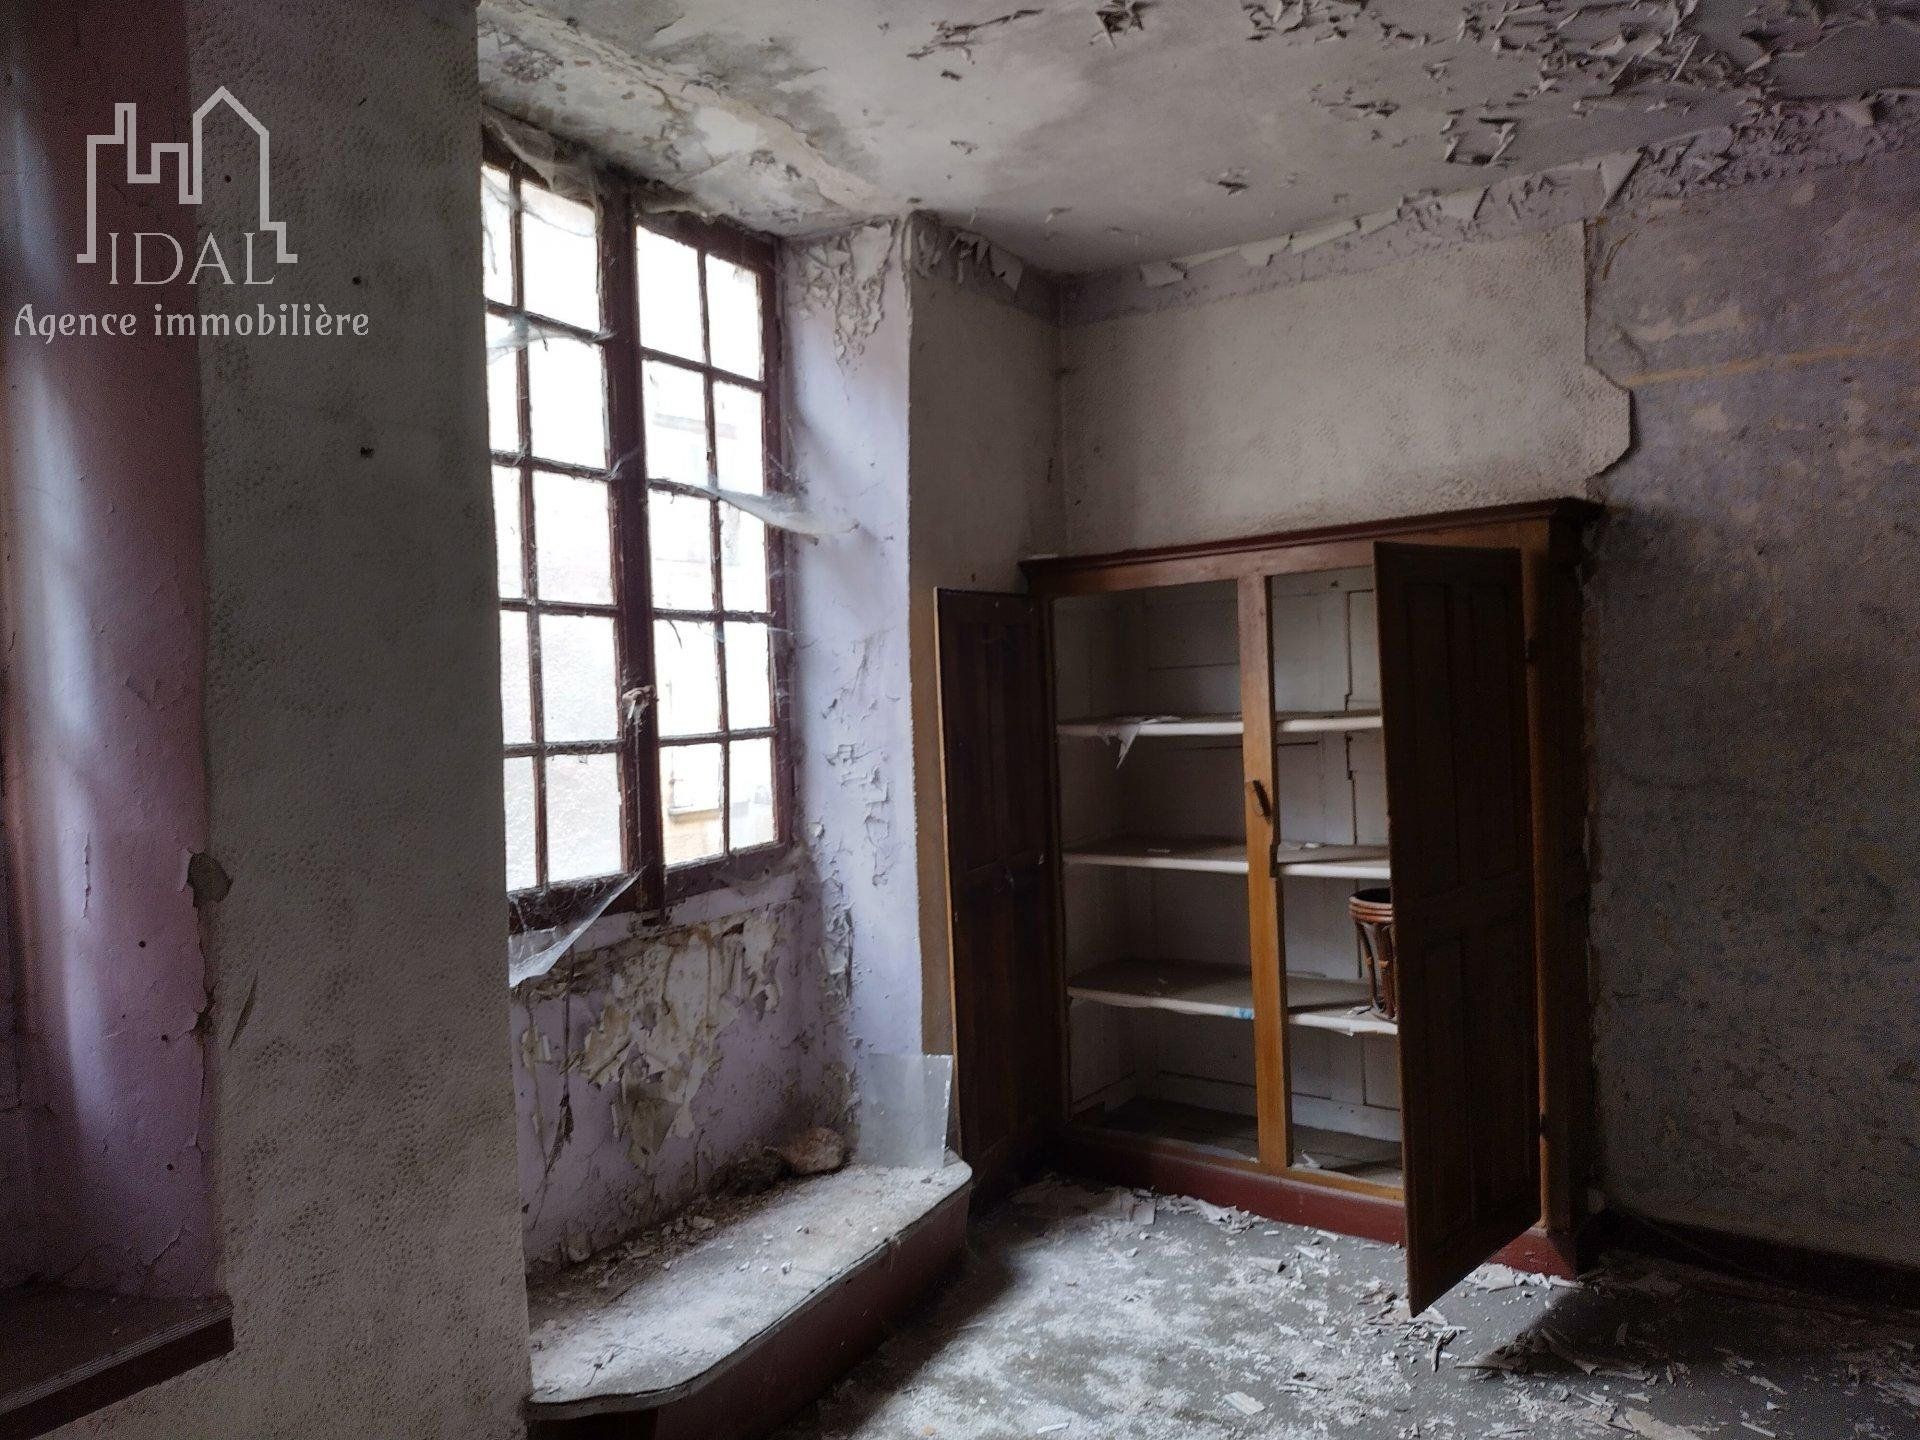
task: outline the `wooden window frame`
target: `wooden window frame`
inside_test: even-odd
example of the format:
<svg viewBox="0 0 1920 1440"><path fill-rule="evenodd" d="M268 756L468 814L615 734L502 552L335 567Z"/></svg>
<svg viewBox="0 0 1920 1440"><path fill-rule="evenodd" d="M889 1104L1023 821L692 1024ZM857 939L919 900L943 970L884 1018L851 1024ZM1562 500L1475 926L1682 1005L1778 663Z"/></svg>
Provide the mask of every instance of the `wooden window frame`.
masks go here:
<svg viewBox="0 0 1920 1440"><path fill-rule="evenodd" d="M621 789L623 870L635 880L606 912L658 915L678 901L759 877L778 865L792 846L794 785L791 733L789 613L790 535L767 526L767 612L723 610L718 502L710 544L715 610L655 610L652 593L647 503L654 492L700 494L699 488L650 480L645 451L643 367L648 360L664 361L700 376L705 397L709 469L715 464L714 380L759 389L766 494L783 490L776 242L720 222L647 213L644 183L583 156L574 162L594 175L601 324L599 332L540 315L541 326L604 346L609 466L603 469L532 459L527 349L514 354L521 446L519 454L490 451L490 464L519 474L523 578L536 579L532 474L538 472L606 479L611 487L613 605L540 601L531 586L518 600L495 596L496 610L528 613L530 743L505 745L502 758L531 757L537 798L545 786L544 756L571 753L616 753ZM757 273L762 299L761 379L757 382L709 363L694 361L646 346L639 332L639 281L635 234L640 227L699 249L702 326L708 325L706 254ZM660 762L664 748L763 737L772 740L774 822L771 842L672 867L665 862ZM614 616L622 732L616 742L546 743L542 735L538 615L546 613ZM653 638L655 618L714 622L721 726L711 734L661 739ZM735 731L727 725L725 622L767 623L771 669L771 725ZM515 933L550 927L582 912L604 889L608 877L537 885L508 893L509 924ZM512 177L517 215L519 186L527 181L550 188L537 170L489 134L483 136L483 163ZM512 248L512 303L483 300L489 318L525 315L524 253L517 239ZM536 876L544 875L546 806L535 798ZM722 847L730 845L728 751L722 749ZM629 706L623 698L639 691L646 702Z"/></svg>

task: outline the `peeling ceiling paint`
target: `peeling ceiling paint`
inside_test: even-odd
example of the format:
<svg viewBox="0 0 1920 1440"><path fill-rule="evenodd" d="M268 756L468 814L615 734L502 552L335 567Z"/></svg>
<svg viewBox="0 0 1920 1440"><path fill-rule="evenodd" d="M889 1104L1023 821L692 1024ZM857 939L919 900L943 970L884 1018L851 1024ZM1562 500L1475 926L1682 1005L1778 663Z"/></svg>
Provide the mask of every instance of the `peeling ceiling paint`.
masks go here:
<svg viewBox="0 0 1920 1440"><path fill-rule="evenodd" d="M790 236L919 208L989 238L1053 273L1080 273L1192 254L1393 210L1410 197L1474 190L1503 175L1525 174L1759 118L1784 101L1822 101L1870 126L1877 92L1920 85L1920 0L1273 0L1033 0L819 0L801 7L764 0L707 0L689 9L639 0L480 0L482 77L489 99L673 186L703 208Z"/></svg>

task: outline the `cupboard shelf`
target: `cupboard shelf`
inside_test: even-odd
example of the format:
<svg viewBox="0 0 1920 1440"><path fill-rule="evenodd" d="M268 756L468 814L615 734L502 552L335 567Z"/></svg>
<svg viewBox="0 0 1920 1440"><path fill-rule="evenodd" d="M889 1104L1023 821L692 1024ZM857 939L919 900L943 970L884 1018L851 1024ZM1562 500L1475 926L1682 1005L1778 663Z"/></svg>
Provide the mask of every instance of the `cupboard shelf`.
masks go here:
<svg viewBox="0 0 1920 1440"><path fill-rule="evenodd" d="M1228 837L1189 837L1183 838L1116 835L1064 850L1062 858L1067 865L1095 866L1188 871L1244 875L1249 872L1245 841Z"/></svg>
<svg viewBox="0 0 1920 1440"><path fill-rule="evenodd" d="M1278 848L1278 872L1284 876L1310 878L1329 878L1386 882L1390 879L1388 848L1383 845L1322 845L1307 847L1283 841Z"/></svg>
<svg viewBox="0 0 1920 1440"><path fill-rule="evenodd" d="M1289 1023L1295 1027L1324 1030L1347 1036L1362 1036L1367 1035L1398 1036L1397 1022L1384 1018L1366 1009L1357 1009L1349 1004L1294 1012L1290 1006Z"/></svg>
<svg viewBox="0 0 1920 1440"><path fill-rule="evenodd" d="M1165 837L1117 835L1066 848L1061 857L1067 865L1176 870L1245 875L1249 870L1244 841L1226 837ZM1321 844L1283 841L1276 849L1277 873L1286 876L1388 881L1388 851L1386 846Z"/></svg>
<svg viewBox="0 0 1920 1440"><path fill-rule="evenodd" d="M1189 962L1124 960L1098 965L1071 978L1067 987L1070 997L1122 1008L1144 1008L1251 1021L1254 1013L1250 973L1244 968Z"/></svg>
<svg viewBox="0 0 1920 1440"><path fill-rule="evenodd" d="M1097 965L1069 979L1067 990L1073 998L1120 1008L1152 1009L1244 1020L1254 1018L1251 976L1241 968L1196 962L1141 960L1122 960ZM1396 1024L1364 1010L1368 997L1365 982L1291 973L1287 979L1289 1024L1351 1035L1395 1035Z"/></svg>
<svg viewBox="0 0 1920 1440"><path fill-rule="evenodd" d="M1122 738L1128 734L1141 738L1226 737L1243 735L1244 724L1239 714L1195 714L1191 715L1111 715L1060 722L1055 729L1061 737L1088 738ZM1285 734L1330 733L1377 730L1383 725L1379 710L1335 712L1319 711L1281 712L1275 716L1275 732Z"/></svg>

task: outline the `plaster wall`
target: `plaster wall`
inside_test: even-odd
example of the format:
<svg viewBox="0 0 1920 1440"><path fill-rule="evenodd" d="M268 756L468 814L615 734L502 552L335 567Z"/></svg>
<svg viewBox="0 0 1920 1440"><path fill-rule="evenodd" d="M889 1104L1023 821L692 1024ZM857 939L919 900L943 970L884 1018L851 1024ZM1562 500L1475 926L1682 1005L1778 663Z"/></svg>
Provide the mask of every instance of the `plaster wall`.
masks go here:
<svg viewBox="0 0 1920 1440"><path fill-rule="evenodd" d="M863 1053L920 1054L922 1017L909 629L909 284L898 226L873 225L785 248L780 298L788 362L783 403L787 454L797 494L839 532L794 545L792 606L797 807L809 856L808 884L818 896L818 920L810 941L828 1009L820 1041L827 1089L848 1090Z"/></svg>
<svg viewBox="0 0 1920 1440"><path fill-rule="evenodd" d="M917 234L925 243L910 274L910 463L912 494L910 554L913 752L924 990L923 1037L928 1052L943 1053L953 1048L938 676L936 590L941 587L1006 591L1023 589L1018 559L1056 547L1059 522L1054 456L1058 417L1059 334L1044 305L1022 305L999 279L957 266L938 248L939 237L923 228ZM1020 282L1027 291L1043 290L1035 275Z"/></svg>
<svg viewBox="0 0 1920 1440"><path fill-rule="evenodd" d="M1628 442L1627 398L1585 365L1581 231L1569 225L1355 275L1331 277L1242 297L1067 327L1063 337L1062 432L1065 549L1092 552L1564 494L1621 454Z"/></svg>
<svg viewBox="0 0 1920 1440"><path fill-rule="evenodd" d="M1909 1263L1920 1242L1906 1179L1915 1172L1920 900L1904 857L1920 769L1911 696L1920 690L1919 616L1907 577L1920 516L1914 293L1920 163L1911 150L1733 189L1717 188L1712 167L1653 167L1599 218L1213 302L1168 305L1064 329L1065 549L1098 550L1558 494L1589 494L1613 508L1593 547L1587 628L1594 781L1592 962L1603 1189L1612 1201L1657 1217Z"/></svg>
<svg viewBox="0 0 1920 1440"><path fill-rule="evenodd" d="M0 164L9 201L0 229L5 513L5 799L9 846L9 982L0 986L0 1019L18 1022L19 1049L0 1058L9 1073L0 1083L0 1286L35 1273L108 1289L163 1294L205 1294L214 1282L214 1221L204 1126L206 967L185 865L208 842L202 708L205 632L198 378L193 341L142 336L43 341L17 331L23 305L39 316L135 309L104 267L74 263L85 244L85 135L110 127L113 102L132 101L159 133L184 131L188 113L186 10L180 0L147 7L139 46L96 43L123 22L125 6L89 0L69 7L11 7L2 27L7 77ZM100 230L192 236L190 220L148 191L101 186ZM192 295L178 283L142 290L139 301L191 309Z"/></svg>
<svg viewBox="0 0 1920 1440"><path fill-rule="evenodd" d="M1912 152L1689 202L1639 207L1592 228L1590 347L1595 363L1634 394L1635 449L1592 487L1613 513L1596 543L1588 594L1594 767L1592 951L1605 1183L1614 1200L1655 1215L1909 1264L1920 1251L1912 1178L1920 1171L1920 891L1911 857L1920 795L1920 598L1912 582L1920 515L1920 156Z"/></svg>
<svg viewBox="0 0 1920 1440"><path fill-rule="evenodd" d="M339 1L267 9L237 0L189 0L190 93L228 85L273 132L274 201L300 262L277 278L274 296L369 314L368 338L205 340L199 357L208 585L206 718L211 850L233 882L208 919L220 1282L235 1304L235 1352L71 1428L88 1435L301 1437L403 1435L520 1436L528 1373L506 1034L500 747L498 668L479 309L478 114L473 10L459 0ZM217 128L200 224L209 231L253 228L252 144L225 124ZM204 285L202 312L251 311L261 292ZM93 34L141 34L125 17Z"/></svg>

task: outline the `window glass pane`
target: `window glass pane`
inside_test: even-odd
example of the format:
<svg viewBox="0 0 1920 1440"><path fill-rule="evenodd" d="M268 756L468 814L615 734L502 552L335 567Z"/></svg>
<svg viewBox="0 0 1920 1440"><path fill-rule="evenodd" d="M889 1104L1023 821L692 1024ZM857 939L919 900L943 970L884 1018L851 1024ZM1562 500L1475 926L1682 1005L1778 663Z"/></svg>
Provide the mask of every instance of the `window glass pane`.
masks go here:
<svg viewBox="0 0 1920 1440"><path fill-rule="evenodd" d="M721 794L722 747L717 744L663 747L660 753L661 777L662 827L666 864L674 865L709 857L722 853Z"/></svg>
<svg viewBox="0 0 1920 1440"><path fill-rule="evenodd" d="M553 756L546 760L549 874L550 883L616 874L622 869L620 789L616 757L608 754L581 756Z"/></svg>
<svg viewBox="0 0 1920 1440"><path fill-rule="evenodd" d="M654 607L661 609L708 610L714 608L711 519L714 502L656 491L649 494L648 531Z"/></svg>
<svg viewBox="0 0 1920 1440"><path fill-rule="evenodd" d="M529 757L507 758L504 763L506 876L508 890L526 889L537 883L535 845L534 761Z"/></svg>
<svg viewBox="0 0 1920 1440"><path fill-rule="evenodd" d="M502 611L500 616L502 717L504 744L529 744L532 739L528 623L524 612Z"/></svg>
<svg viewBox="0 0 1920 1440"><path fill-rule="evenodd" d="M766 528L762 522L731 506L722 506L721 560L724 607L732 610L765 611L770 607L767 569Z"/></svg>
<svg viewBox="0 0 1920 1440"><path fill-rule="evenodd" d="M716 627L710 623L665 620L655 622L655 663L660 715L660 734L674 736L709 733L719 730L719 689Z"/></svg>
<svg viewBox="0 0 1920 1440"><path fill-rule="evenodd" d="M592 616L544 615L540 617L541 672L544 736L548 742L618 739L614 625L611 618Z"/></svg>
<svg viewBox="0 0 1920 1440"><path fill-rule="evenodd" d="M649 480L670 480L705 488L709 481L704 386L699 374L664 362L649 362L644 366L645 456Z"/></svg>
<svg viewBox="0 0 1920 1440"><path fill-rule="evenodd" d="M482 172L481 195L482 200L484 293L486 298L504 304L512 304L511 202L510 183L505 172L486 166Z"/></svg>
<svg viewBox="0 0 1920 1440"><path fill-rule="evenodd" d="M766 727L772 724L769 631L766 625L730 622L725 625L725 656L729 728L736 730Z"/></svg>
<svg viewBox="0 0 1920 1440"><path fill-rule="evenodd" d="M607 465L605 403L602 354L599 346L553 335L538 335L528 346L533 454L551 460L599 468Z"/></svg>
<svg viewBox="0 0 1920 1440"><path fill-rule="evenodd" d="M717 381L714 386L715 438L719 483L726 488L757 494L765 490L761 397L757 391Z"/></svg>
<svg viewBox="0 0 1920 1440"><path fill-rule="evenodd" d="M524 586L519 471L496 466L493 470L493 485L496 531L496 547L499 593L503 598L524 598Z"/></svg>
<svg viewBox="0 0 1920 1440"><path fill-rule="evenodd" d="M642 228L637 231L637 255L641 345L697 361L706 359L702 340L697 250Z"/></svg>
<svg viewBox="0 0 1920 1440"><path fill-rule="evenodd" d="M521 240L524 250L524 309L596 331L601 326L595 217L593 209L523 181Z"/></svg>
<svg viewBox="0 0 1920 1440"><path fill-rule="evenodd" d="M729 799L731 848L735 851L773 842L774 837L773 757L772 740L762 738L735 742L730 745Z"/></svg>
<svg viewBox="0 0 1920 1440"><path fill-rule="evenodd" d="M536 472L534 482L537 583L541 599L580 603L612 603L609 488L604 482Z"/></svg>
<svg viewBox="0 0 1920 1440"><path fill-rule="evenodd" d="M490 447L493 451L514 454L521 450L517 379L516 347L510 343L514 323L508 318L489 315L486 324L488 351L487 367Z"/></svg>
<svg viewBox="0 0 1920 1440"><path fill-rule="evenodd" d="M709 255L707 259L708 307L712 345L712 364L756 380L761 377L762 329L759 278L756 273Z"/></svg>

